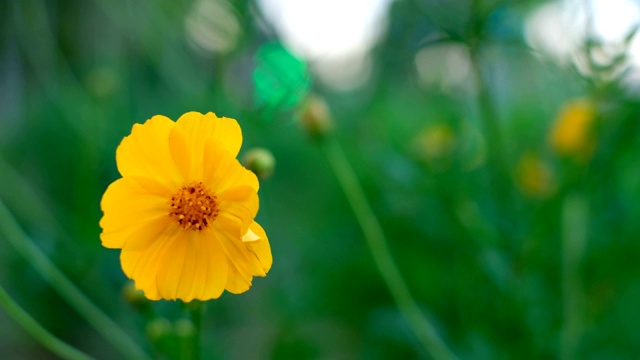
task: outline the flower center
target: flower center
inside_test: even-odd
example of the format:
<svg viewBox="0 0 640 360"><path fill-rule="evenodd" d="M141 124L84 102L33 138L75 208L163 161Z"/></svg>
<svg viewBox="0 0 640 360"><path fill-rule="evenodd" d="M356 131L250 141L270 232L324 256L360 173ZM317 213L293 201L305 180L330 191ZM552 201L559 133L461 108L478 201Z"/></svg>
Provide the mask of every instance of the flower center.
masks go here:
<svg viewBox="0 0 640 360"><path fill-rule="evenodd" d="M183 229L200 230L207 228L219 213L217 199L202 182L194 182L184 186L170 198L169 202L170 206L169 211L169 216L175 220Z"/></svg>

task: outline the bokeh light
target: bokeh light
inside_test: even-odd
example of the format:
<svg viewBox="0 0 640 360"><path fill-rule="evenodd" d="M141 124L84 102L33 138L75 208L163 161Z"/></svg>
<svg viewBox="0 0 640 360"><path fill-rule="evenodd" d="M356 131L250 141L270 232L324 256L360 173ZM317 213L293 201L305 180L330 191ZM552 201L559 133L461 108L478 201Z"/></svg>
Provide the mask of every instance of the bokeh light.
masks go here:
<svg viewBox="0 0 640 360"><path fill-rule="evenodd" d="M259 3L267 17L273 24L284 42L290 49L307 59L316 70L319 78L335 89L348 90L363 84L369 76L371 65L367 53L386 29L385 12L391 0L355 0L351 1L331 0L311 0L307 1L285 0L260 0Z"/></svg>
<svg viewBox="0 0 640 360"><path fill-rule="evenodd" d="M543 3L529 15L525 27L526 38L530 45L542 54L564 64L574 63L584 73L591 73L591 69L586 66L584 56L586 40L599 43L592 55L595 61L603 65L610 64L617 56L626 55L629 59L628 63L632 66L630 76L635 76L640 69L640 56L639 37L636 31L640 17L640 3L630 0L596 0L586 1L564 0Z"/></svg>
<svg viewBox="0 0 640 360"><path fill-rule="evenodd" d="M232 50L241 36L242 30L238 22L236 13L232 5L226 0L197 0L191 6L185 18L185 30L190 44L196 49L206 55L210 55L213 53L226 53Z"/></svg>

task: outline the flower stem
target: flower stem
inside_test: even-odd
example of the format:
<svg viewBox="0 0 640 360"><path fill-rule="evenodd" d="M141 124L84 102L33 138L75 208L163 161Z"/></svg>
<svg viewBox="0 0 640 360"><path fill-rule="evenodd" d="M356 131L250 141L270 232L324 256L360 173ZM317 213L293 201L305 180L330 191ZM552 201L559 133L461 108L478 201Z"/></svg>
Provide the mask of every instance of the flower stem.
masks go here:
<svg viewBox="0 0 640 360"><path fill-rule="evenodd" d="M391 254L381 226L374 214L354 171L336 139L332 137L323 138L319 143L342 188L362 230L375 263L401 313L411 330L428 353L436 360L447 360L456 358L453 353L440 338L435 328L422 312L410 292Z"/></svg>
<svg viewBox="0 0 640 360"><path fill-rule="evenodd" d="M514 227L518 221L513 216L515 203L513 190L506 152L494 100L491 95L491 91L481 67L479 42L475 40L468 45L476 90L479 113L487 146L489 173L489 183L495 210L503 219L497 227L498 233L506 246L512 250L517 250L513 241Z"/></svg>
<svg viewBox="0 0 640 360"><path fill-rule="evenodd" d="M146 354L124 331L85 296L47 257L31 240L20 227L5 204L0 199L0 232L27 261L51 286L63 298L90 324L120 351L125 358L134 359L149 359Z"/></svg>
<svg viewBox="0 0 640 360"><path fill-rule="evenodd" d="M17 304L6 292L4 288L0 285L0 306L25 330L36 340L43 346L56 355L64 359L75 360L90 360L94 358L65 343L54 336L44 328Z"/></svg>
<svg viewBox="0 0 640 360"><path fill-rule="evenodd" d="M493 163L494 170L498 172L497 176L504 175L508 175L504 151L504 145L498 121L498 114L494 106L489 87L485 79L480 62L478 45L472 45L469 49L475 84L480 117L487 140L487 144L489 155L489 161Z"/></svg>
<svg viewBox="0 0 640 360"><path fill-rule="evenodd" d="M204 304L197 300L193 300L188 304L190 312L192 322L195 328L195 332L192 343L193 345L193 350L192 352L193 356L192 360L199 360L201 357L201 352L200 345L201 347L202 327L202 318L204 310Z"/></svg>
<svg viewBox="0 0 640 360"><path fill-rule="evenodd" d="M579 268L584 254L587 241L587 228L589 219L589 210L587 200L582 196L573 194L566 197L562 210L562 265L561 272L564 321L561 332L561 339L560 360L571 360L577 358L577 348L583 329L584 296L580 279L580 273Z"/></svg>

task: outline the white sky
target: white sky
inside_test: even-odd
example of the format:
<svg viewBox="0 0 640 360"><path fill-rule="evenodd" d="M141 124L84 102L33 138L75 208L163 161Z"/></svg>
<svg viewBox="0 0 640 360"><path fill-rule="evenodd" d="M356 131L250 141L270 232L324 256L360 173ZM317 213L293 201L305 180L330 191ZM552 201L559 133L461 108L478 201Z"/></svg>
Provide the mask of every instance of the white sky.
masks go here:
<svg viewBox="0 0 640 360"><path fill-rule="evenodd" d="M308 60L320 79L337 90L348 90L361 84L366 80L371 69L370 60L367 54L386 27L386 15L388 7L392 0L259 0L259 4L269 21L273 24L286 45L294 52Z"/></svg>
<svg viewBox="0 0 640 360"><path fill-rule="evenodd" d="M564 0L547 3L542 5L530 15L525 25L526 37L531 46L543 54L551 57L562 63L573 61L573 55L582 45L586 36L589 32L598 39L613 47L622 44L624 38L636 25L640 24L640 2L632 0ZM636 36L630 50L631 64L640 67L640 37Z"/></svg>
<svg viewBox="0 0 640 360"><path fill-rule="evenodd" d="M266 15L276 27L286 42L293 50L310 59L321 57L341 57L363 52L369 48L383 29L384 20L387 8L391 0L259 0L260 5Z"/></svg>

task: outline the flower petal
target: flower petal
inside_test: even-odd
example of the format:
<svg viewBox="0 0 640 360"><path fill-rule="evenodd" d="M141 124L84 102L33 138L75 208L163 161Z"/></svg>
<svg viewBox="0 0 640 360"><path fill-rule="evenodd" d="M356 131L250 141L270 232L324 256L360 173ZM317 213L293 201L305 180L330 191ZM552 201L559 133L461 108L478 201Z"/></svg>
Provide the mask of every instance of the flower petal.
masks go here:
<svg viewBox="0 0 640 360"><path fill-rule="evenodd" d="M195 163L201 163L202 159L203 150L207 142L212 139L217 143L234 158L236 157L242 144L242 133L238 122L234 119L223 117L219 118L213 113L202 114L197 112L188 112L183 115L177 120L176 125L187 135L191 148L191 152L195 157L198 153L200 157L194 158Z"/></svg>
<svg viewBox="0 0 640 360"><path fill-rule="evenodd" d="M230 278L232 269L231 265L235 266L239 273L245 276L265 276L266 274L262 265L253 252L250 251L246 245L242 242L240 237L235 235L235 231L229 231L228 227L222 225L217 220L213 223L214 225L216 237L230 263Z"/></svg>
<svg viewBox="0 0 640 360"><path fill-rule="evenodd" d="M135 281L136 288L140 289L144 292L146 297L152 300L158 300L163 297L159 291L158 278L158 271L165 265L162 261L167 248L176 242L179 233L175 227L172 231L163 231L156 240L150 243L148 247L134 250L127 248L123 249L120 256L122 268L127 277Z"/></svg>
<svg viewBox="0 0 640 360"><path fill-rule="evenodd" d="M242 238L242 240L244 243L248 243L253 242L260 240L260 238L256 233L252 231L251 227L250 226L248 230L246 233Z"/></svg>
<svg viewBox="0 0 640 360"><path fill-rule="evenodd" d="M167 190L159 183L153 180L139 177L120 178L109 186L102 198L101 205L104 215L100 221L102 229L101 238L103 246L110 248L122 248L131 239L135 240L148 232L160 230L165 226L168 219L167 212Z"/></svg>
<svg viewBox="0 0 640 360"><path fill-rule="evenodd" d="M205 296L205 290L207 285L210 262L213 255L206 246L206 244L211 241L205 232L199 232L191 231L190 234L191 239L190 243L193 247L193 254L191 258L194 266L193 278L193 282L190 293L186 296L180 298L184 301L190 301L190 299L194 299L206 300Z"/></svg>
<svg viewBox="0 0 640 360"><path fill-rule="evenodd" d="M184 263L188 263L187 256L190 245L184 231L183 231L170 242L164 252L158 260L157 282L158 292L162 298L169 300L174 300L179 298L178 293L179 285L182 280Z"/></svg>
<svg viewBox="0 0 640 360"><path fill-rule="evenodd" d="M259 199L257 194L251 187L245 186L240 186L228 190L217 195L219 203L218 207L219 211L218 217L213 221L223 224L226 229L240 239L243 235L247 233L249 226L257 214L259 207Z"/></svg>
<svg viewBox="0 0 640 360"><path fill-rule="evenodd" d="M126 247L121 254L121 261L123 270L128 277L134 280L137 288L143 290L146 297L152 300L164 299L169 300L181 299L186 302L196 299L207 300L220 297L227 281L228 262L221 247L202 233L190 231L186 232L176 227L171 231L165 231L158 239L143 250L132 250Z"/></svg>
<svg viewBox="0 0 640 360"><path fill-rule="evenodd" d="M251 287L252 283L253 276L249 274L239 271L235 265L231 264L229 267L229 273L225 288L228 292L235 294L240 294L245 292Z"/></svg>
<svg viewBox="0 0 640 360"><path fill-rule="evenodd" d="M202 179L214 192L222 192L230 188L244 185L249 186L257 192L259 188L259 183L255 174L242 166L239 161L232 156L219 144L212 140L207 143L204 149L203 168L203 175Z"/></svg>
<svg viewBox="0 0 640 360"><path fill-rule="evenodd" d="M202 250L198 250L208 261L206 268L206 272L203 292L196 297L202 300L215 299L220 297L225 288L229 274L229 262L225 255L223 250L218 242L213 239L210 236L200 243Z"/></svg>
<svg viewBox="0 0 640 360"><path fill-rule="evenodd" d="M222 293L227 279L227 261L222 250L217 246L215 241L211 239L209 233L204 232L186 231L182 240L185 242L186 251L182 269L178 282L175 298L188 302L194 299L207 300L214 298L218 298ZM167 256L174 256L168 253ZM213 243L213 247L208 245Z"/></svg>
<svg viewBox="0 0 640 360"><path fill-rule="evenodd" d="M146 121L143 125L135 124L130 135L124 138L118 147L116 153L117 166L120 173L123 177L134 176L141 176L158 180L173 187L178 186L182 181L180 174L174 163L169 150L169 134L175 123L166 117L158 115Z"/></svg>
<svg viewBox="0 0 640 360"><path fill-rule="evenodd" d="M189 143L189 139L182 129L176 126L171 131L169 135L169 149L174 162L181 175L185 182L189 182L202 177L201 166L195 167L194 166L197 162L197 158L202 159L202 155L194 154L191 153L191 146Z"/></svg>
<svg viewBox="0 0 640 360"><path fill-rule="evenodd" d="M210 238L211 232L205 232L183 231L164 252L164 256L160 259L157 274L157 282L158 292L162 298L169 300L180 299L186 302L196 299L207 300L219 297L222 293L227 280L228 262L223 251L214 239Z"/></svg>
<svg viewBox="0 0 640 360"><path fill-rule="evenodd" d="M257 222L253 222L250 227L249 231L259 239L248 242L243 242L246 248L258 261L261 265L265 273L262 274L254 272L250 274L245 270L243 270L242 264L237 265L233 261L230 266L228 279L225 287L227 291L236 294L242 293L248 290L251 286L253 276L265 276L270 269L272 262L271 250L269 244L266 234L262 228ZM251 258L249 261L255 260Z"/></svg>
<svg viewBox="0 0 640 360"><path fill-rule="evenodd" d="M254 253L254 254L262 265L264 272L267 273L270 269L272 265L273 260L270 245L265 231L258 223L254 221L249 227L249 231L253 232L260 240L250 242L244 241L245 244L249 250Z"/></svg>
<svg viewBox="0 0 640 360"><path fill-rule="evenodd" d="M150 219L130 227L117 230L107 231L103 231L100 236L103 246L110 248L118 248L122 249L126 248L132 250L140 250L145 248L155 241L174 223L164 215L158 219Z"/></svg>
<svg viewBox="0 0 640 360"><path fill-rule="evenodd" d="M202 264L198 263L197 248L201 233L193 231L185 231L182 237L179 241L184 242L181 246L185 248L184 258L182 262L182 269L175 268L171 271L180 273L176 290L175 297L186 302L193 300L194 296L194 289L197 283L196 280L196 276L201 272L197 271L202 267ZM175 254L171 253L167 253L167 256L175 257Z"/></svg>

